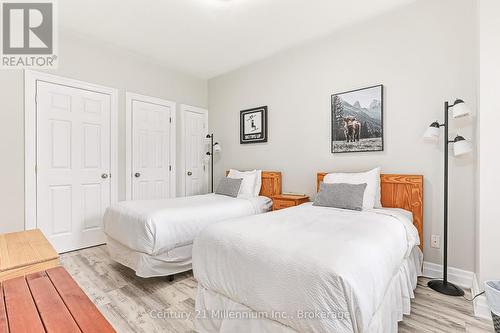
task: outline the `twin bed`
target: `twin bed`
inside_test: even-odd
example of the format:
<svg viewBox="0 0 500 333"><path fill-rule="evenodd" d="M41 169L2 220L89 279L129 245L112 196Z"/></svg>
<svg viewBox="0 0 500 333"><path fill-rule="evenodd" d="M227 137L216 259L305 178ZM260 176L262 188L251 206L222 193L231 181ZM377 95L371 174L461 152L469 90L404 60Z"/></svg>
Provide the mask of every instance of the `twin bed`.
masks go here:
<svg viewBox="0 0 500 333"><path fill-rule="evenodd" d="M195 317L196 329L202 332L397 332L397 324L410 310L410 303L422 265L423 199L423 177L410 175L380 175L380 192L382 208L359 211L315 206L310 203L262 215L265 198L221 198L213 194L188 198L173 199L166 202L130 202L108 211L105 225L110 253L115 260L136 270L137 274L143 276L169 275L191 268L191 254L194 275L198 282ZM281 192L281 174L263 172L261 196L270 197ZM320 172L317 176L318 189L326 174Z"/></svg>
<svg viewBox="0 0 500 333"><path fill-rule="evenodd" d="M247 217L215 224L206 229L196 238L193 250L194 275L198 282L196 305L196 329L201 332L397 332L397 324L410 310L410 300L421 272L422 258L421 243L423 208L423 180L421 176L381 175L381 199L383 208L359 211L314 206L310 203L271 213ZM326 174L318 174L318 186Z"/></svg>
<svg viewBox="0 0 500 333"><path fill-rule="evenodd" d="M268 212L272 207L272 196L281 194L281 173L272 171L262 171L262 181L259 196L240 196L236 198L215 194L210 194L159 200L145 200L120 202L109 207L106 211L104 218L104 230L107 237L107 245L111 258L117 262L134 270L139 277L167 276L190 270L192 259L192 246L195 236L204 228L213 223L236 218Z"/></svg>

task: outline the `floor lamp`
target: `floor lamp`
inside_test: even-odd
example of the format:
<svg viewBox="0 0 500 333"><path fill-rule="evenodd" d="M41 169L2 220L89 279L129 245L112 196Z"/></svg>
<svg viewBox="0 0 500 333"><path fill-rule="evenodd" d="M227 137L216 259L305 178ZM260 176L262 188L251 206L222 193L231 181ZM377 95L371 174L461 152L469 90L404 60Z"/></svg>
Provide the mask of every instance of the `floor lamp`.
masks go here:
<svg viewBox="0 0 500 333"><path fill-rule="evenodd" d="M212 134L207 134L206 138L210 140L210 144L209 149L210 149L206 154L207 158L210 160L211 164L210 168L211 176L211 183L210 181L211 187L211 193L215 192L214 191L214 162L214 153L217 153L221 151L221 147L219 143L217 142L214 143L214 135Z"/></svg>
<svg viewBox="0 0 500 333"><path fill-rule="evenodd" d="M460 296L464 295L464 291L459 287L449 282L447 274L447 256L448 234L448 175L449 145L453 144L454 157L470 153L473 150L471 144L463 137L458 135L452 140L449 139L449 112L451 109L453 118L458 118L466 116L471 113L463 100L458 99L451 105L446 101L444 105L444 125L437 122L433 122L426 131L424 135L424 139L429 139L437 141L440 135L440 128L444 126L444 224L443 275L443 279L436 279L428 282L428 286L432 289L446 295L455 296Z"/></svg>

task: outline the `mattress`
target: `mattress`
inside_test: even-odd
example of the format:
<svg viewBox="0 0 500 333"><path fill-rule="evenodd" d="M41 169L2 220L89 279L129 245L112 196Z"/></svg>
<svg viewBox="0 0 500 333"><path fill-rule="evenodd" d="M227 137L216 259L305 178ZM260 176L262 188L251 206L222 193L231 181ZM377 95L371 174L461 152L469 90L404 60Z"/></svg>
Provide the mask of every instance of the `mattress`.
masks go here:
<svg viewBox="0 0 500 333"><path fill-rule="evenodd" d="M202 195L159 200L122 201L107 208L104 217L104 231L108 238L117 242L131 250L150 255L157 256L177 248L192 244L194 238L200 230L213 223L229 219L262 213L270 210L272 203L271 199L264 197L241 197L235 198L214 194Z"/></svg>
<svg viewBox="0 0 500 333"><path fill-rule="evenodd" d="M255 313L281 314L272 318L282 326L298 332L369 332L388 291L395 286L399 286L407 269L404 265L418 250L418 233L412 222L411 213L395 209L376 209L362 212L313 206L309 203L272 213L232 220L209 226L195 238L193 250L193 271L199 285L199 299L201 308L205 294L222 295L235 304L241 304ZM197 324L203 331L216 332L205 325L202 317ZM401 301L399 295L392 303Z"/></svg>

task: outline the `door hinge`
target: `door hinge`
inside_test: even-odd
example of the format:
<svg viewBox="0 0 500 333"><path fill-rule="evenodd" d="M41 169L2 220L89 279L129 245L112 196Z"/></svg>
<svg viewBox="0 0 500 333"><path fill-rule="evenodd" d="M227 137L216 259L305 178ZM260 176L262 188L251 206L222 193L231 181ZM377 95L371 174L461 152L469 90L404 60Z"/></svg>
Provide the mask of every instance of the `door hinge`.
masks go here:
<svg viewBox="0 0 500 333"><path fill-rule="evenodd" d="M169 122L172 123L172 117L169 117Z"/></svg>
<svg viewBox="0 0 500 333"><path fill-rule="evenodd" d="M173 166L169 165L169 171L172 171L172 167Z"/></svg>
<svg viewBox="0 0 500 333"><path fill-rule="evenodd" d="M35 94L35 104L37 104L38 100L38 96L39 95Z"/></svg>
<svg viewBox="0 0 500 333"><path fill-rule="evenodd" d="M35 169L34 167L35 170L35 173L37 173L37 165L35 165Z"/></svg>

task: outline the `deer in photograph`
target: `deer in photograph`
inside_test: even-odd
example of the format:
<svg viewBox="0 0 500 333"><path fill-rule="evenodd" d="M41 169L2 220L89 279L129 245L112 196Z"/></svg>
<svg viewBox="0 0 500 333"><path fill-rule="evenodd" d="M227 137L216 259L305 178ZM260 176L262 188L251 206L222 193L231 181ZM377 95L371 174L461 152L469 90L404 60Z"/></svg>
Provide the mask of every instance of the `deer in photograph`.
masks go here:
<svg viewBox="0 0 500 333"><path fill-rule="evenodd" d="M352 117L344 117L344 130L345 138L346 142L353 142L358 141L360 140L361 124L356 118Z"/></svg>

